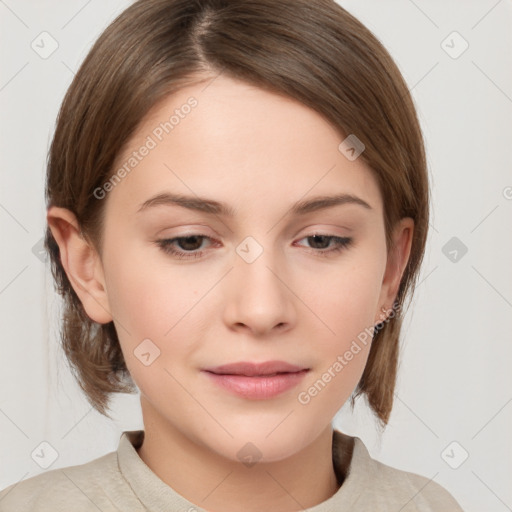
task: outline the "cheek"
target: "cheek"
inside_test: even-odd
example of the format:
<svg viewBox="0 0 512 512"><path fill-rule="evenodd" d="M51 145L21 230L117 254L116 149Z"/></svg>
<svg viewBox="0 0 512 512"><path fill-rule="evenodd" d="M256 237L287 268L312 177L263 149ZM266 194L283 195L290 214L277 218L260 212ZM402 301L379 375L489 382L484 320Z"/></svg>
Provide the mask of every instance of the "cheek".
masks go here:
<svg viewBox="0 0 512 512"><path fill-rule="evenodd" d="M372 279L363 280L353 271L348 278L331 283L324 299L324 307L320 308L323 313L325 322L330 328L321 329L325 334L315 336L315 360L314 371L298 391L297 400L304 414L309 417L324 418L328 422L350 397L362 376L369 354L373 333L374 306L378 298L378 292Z"/></svg>
<svg viewBox="0 0 512 512"><path fill-rule="evenodd" d="M318 317L322 319L323 325L315 337L315 352L316 360L315 371L301 389L302 394L298 398L298 402L317 414L335 414L351 394L359 381L366 364L373 334L374 316L378 305L385 263L385 259L375 258L381 248L368 245L367 250L361 250L346 258L334 272L331 268L327 274L317 275L317 286L311 289L311 299Z"/></svg>
<svg viewBox="0 0 512 512"><path fill-rule="evenodd" d="M330 346L339 349L345 344L356 337L362 331L373 326L381 290L384 268L384 262L374 256L378 248L374 250L360 251L344 261L335 270L331 268L327 274L316 278L317 287L311 289L311 297L319 316L323 320L326 327L325 334L322 338Z"/></svg>
<svg viewBox="0 0 512 512"><path fill-rule="evenodd" d="M137 337L163 339L170 330L182 319L198 300L202 292L204 278L196 273L186 271L183 266L168 264L165 258L158 254L158 249L134 245L133 247L123 245L123 254L112 252L106 274L109 302L113 316L130 332L135 342Z"/></svg>
<svg viewBox="0 0 512 512"><path fill-rule="evenodd" d="M172 360L178 360L184 356L185 352L191 350L193 345L184 333L190 333L190 321L194 316L194 308L204 291L205 283L201 284L200 276L192 276L177 265L173 268L160 258L152 264L148 264L148 251L125 250L127 246L123 246L123 254L110 252L110 261L106 263L106 277L110 309L112 314L128 369L141 389L156 371L149 372L144 363L154 360L150 367L153 370L169 359L168 349L172 344Z"/></svg>
<svg viewBox="0 0 512 512"><path fill-rule="evenodd" d="M175 397L180 391L172 379L165 371L167 369L174 373L173 365L179 365L186 358L193 345L185 334L190 334L187 311L191 308L194 292L185 292L188 288L153 269L145 270L143 274L134 272L123 278L121 274L117 274L115 288L116 292L113 311L115 324L125 361L130 374L143 395L155 397L161 393L163 383L166 383L166 392Z"/></svg>

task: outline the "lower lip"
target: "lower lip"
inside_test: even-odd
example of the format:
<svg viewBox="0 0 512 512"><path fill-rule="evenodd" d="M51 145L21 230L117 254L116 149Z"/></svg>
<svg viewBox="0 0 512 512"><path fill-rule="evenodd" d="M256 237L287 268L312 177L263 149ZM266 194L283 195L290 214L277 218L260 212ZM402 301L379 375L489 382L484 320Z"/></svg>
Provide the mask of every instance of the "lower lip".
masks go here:
<svg viewBox="0 0 512 512"><path fill-rule="evenodd" d="M295 387L304 377L308 370L291 373L284 373L269 377L262 376L260 377L251 377L239 375L235 375L217 374L209 372L204 372L218 385L235 394L249 399L262 400L271 398Z"/></svg>

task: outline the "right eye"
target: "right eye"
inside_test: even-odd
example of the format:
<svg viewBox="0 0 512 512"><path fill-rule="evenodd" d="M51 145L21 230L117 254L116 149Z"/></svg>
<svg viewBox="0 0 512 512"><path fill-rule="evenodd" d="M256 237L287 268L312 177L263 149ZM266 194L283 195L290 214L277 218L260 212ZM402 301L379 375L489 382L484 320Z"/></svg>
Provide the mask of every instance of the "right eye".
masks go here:
<svg viewBox="0 0 512 512"><path fill-rule="evenodd" d="M205 235L191 234L188 235L177 237L170 239L163 239L156 241L159 247L166 253L174 256L179 259L200 258L203 254L205 250L198 250L202 246L202 242L206 239L211 241L211 238ZM177 245L180 248L176 248Z"/></svg>

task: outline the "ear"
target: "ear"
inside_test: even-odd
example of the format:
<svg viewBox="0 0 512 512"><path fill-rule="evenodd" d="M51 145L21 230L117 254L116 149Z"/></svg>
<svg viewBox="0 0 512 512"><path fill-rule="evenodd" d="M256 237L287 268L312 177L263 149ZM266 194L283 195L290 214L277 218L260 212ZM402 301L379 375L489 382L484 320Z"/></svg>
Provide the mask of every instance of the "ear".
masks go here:
<svg viewBox="0 0 512 512"><path fill-rule="evenodd" d="M104 324L113 320L110 311L101 260L95 249L84 238L75 215L68 209L57 207L49 207L47 214L47 221L50 229L59 247L61 262L69 280L80 300L88 316L95 322Z"/></svg>
<svg viewBox="0 0 512 512"><path fill-rule="evenodd" d="M393 244L389 251L378 305L379 309L375 315L375 323L383 322L388 316L398 292L402 276L410 256L414 227L414 222L412 218L407 217L401 219L394 228L392 236ZM389 312L384 313L381 308Z"/></svg>

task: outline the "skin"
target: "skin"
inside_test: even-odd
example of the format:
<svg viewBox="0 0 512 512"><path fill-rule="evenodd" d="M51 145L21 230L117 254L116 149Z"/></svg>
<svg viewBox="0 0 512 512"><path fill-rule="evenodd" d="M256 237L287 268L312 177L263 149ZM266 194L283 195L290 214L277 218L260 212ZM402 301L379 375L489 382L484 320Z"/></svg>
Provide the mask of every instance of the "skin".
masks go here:
<svg viewBox="0 0 512 512"><path fill-rule="evenodd" d="M320 504L338 491L331 455L333 418L355 388L363 372L369 349L369 343L306 405L298 402L298 394L314 384L363 331L382 320L382 308L391 308L410 252L413 222L409 217L398 223L393 234L394 249L386 252L382 197L371 169L359 158L351 162L337 149L344 137L319 114L300 103L221 75L211 82L188 86L158 105L146 116L118 162L120 166L172 112L193 96L199 104L102 200L106 202L104 242L100 255L80 235L75 217L67 210L53 206L48 211L48 223L60 247L62 263L90 318L99 323L114 321L129 371L139 388L146 436L138 454L157 476L190 501L211 511L292 511ZM262 361L280 360L311 369L297 387L268 400L252 400L228 393L211 382L201 368L239 361ZM227 203L236 212L233 218L193 211L176 205L161 205L136 212L145 200L163 191L210 198ZM370 204L370 209L354 204L344 204L298 216L285 214L296 201L338 193L353 194ZM204 251L200 257L181 260L161 249L154 241L186 235L204 235L189 252ZM264 251L250 264L235 251L248 235L254 238ZM133 352L148 337L160 351L160 356L146 367ZM258 463L247 468L236 454L249 441L262 453ZM322 255L337 244L328 238L315 245L314 234L351 237L354 242L340 251ZM189 246L174 242L173 247L184 252Z"/></svg>

